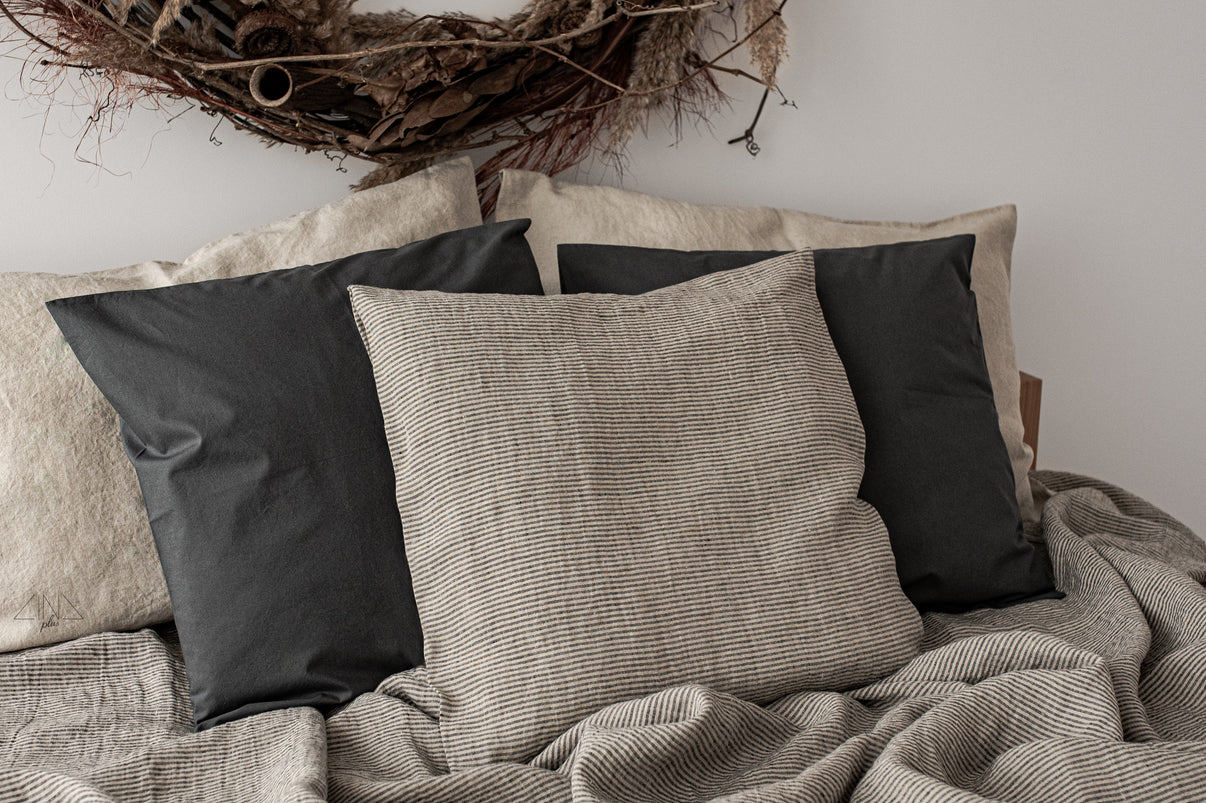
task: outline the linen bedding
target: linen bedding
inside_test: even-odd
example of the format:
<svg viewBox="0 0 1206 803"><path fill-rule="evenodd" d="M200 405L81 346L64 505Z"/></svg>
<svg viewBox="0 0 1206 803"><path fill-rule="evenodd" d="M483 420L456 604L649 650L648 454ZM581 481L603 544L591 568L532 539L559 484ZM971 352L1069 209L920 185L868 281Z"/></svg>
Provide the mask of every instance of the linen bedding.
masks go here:
<svg viewBox="0 0 1206 803"><path fill-rule="evenodd" d="M515 221L481 225L470 162L458 159L366 195L207 245L180 265L154 263L74 277L1 273L0 407L9 410L0 458L6 538L0 569L8 612L0 643L0 800L1008 800L1195 799L1206 786L1206 545L1176 521L1119 488L1068 473L1025 473L1007 299L1015 211L1006 206L928 224L855 223L788 211L708 208L513 175L501 199ZM600 240L647 248L579 245L580 219L607 226ZM540 295L555 245L565 295ZM669 252L659 245L742 251Z"/></svg>
<svg viewBox="0 0 1206 803"><path fill-rule="evenodd" d="M570 727L528 763L496 763L450 774L437 726L438 701L422 667L394 675L326 719L313 707L271 711L194 734L185 671L173 627L100 634L0 657L0 800L418 801L491 800L560 801L649 800L1193 800L1206 789L1206 545L1179 523L1142 500L1112 485L1072 474L1042 471L1031 474L1038 497L1050 496L1029 535L1047 548L1063 598L959 614L925 614L922 652L884 679L849 691L795 693L760 707L699 686L679 686L605 708Z"/></svg>

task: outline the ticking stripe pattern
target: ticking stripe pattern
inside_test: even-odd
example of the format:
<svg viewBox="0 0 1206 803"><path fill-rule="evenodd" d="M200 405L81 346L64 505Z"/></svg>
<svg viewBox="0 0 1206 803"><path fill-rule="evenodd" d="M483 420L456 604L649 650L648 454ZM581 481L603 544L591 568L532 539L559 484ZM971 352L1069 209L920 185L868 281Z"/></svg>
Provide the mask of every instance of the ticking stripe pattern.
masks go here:
<svg viewBox="0 0 1206 803"><path fill-rule="evenodd" d="M683 685L604 708L576 723L528 763L501 763L450 774L438 725L438 700L422 668L394 676L325 720L310 708L268 712L195 734L179 648L171 630L99 634L50 647L0 655L0 801L231 801L458 802L484 800L560 803L618 800L696 801L722 798L729 803L853 800L868 803L941 800L1096 801L1200 800L1206 778L1206 545L1180 524L1121 489L1081 477L1040 472L1037 479L1058 494L1045 507L1043 533L1066 598L962 615L927 614L925 651L891 676L857 690L800 692L761 707L700 685Z"/></svg>
<svg viewBox="0 0 1206 803"><path fill-rule="evenodd" d="M800 690L850 688L883 676L915 654L921 623L900 589L886 532L876 512L856 497L862 473L863 435L857 411L816 299L810 251L638 296L502 297L352 288L353 306L372 361L397 479L398 502L424 635L428 673L441 698L440 728L452 770L530 758L574 723L609 704L689 682L761 704Z"/></svg>

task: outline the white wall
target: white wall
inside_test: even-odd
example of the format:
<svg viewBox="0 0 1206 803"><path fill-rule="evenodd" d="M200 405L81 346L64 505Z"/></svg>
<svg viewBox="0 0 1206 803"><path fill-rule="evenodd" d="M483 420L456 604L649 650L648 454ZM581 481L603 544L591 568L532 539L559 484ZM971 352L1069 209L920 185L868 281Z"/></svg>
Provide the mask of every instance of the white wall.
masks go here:
<svg viewBox="0 0 1206 803"><path fill-rule="evenodd" d="M1206 535L1206 431L1200 405L1206 394L1206 330L1199 312L1206 296L1206 60L1199 32L1206 28L1206 4L1184 2L919 0L789 0L791 61L781 76L783 90L800 108L769 107L757 131L762 153L755 159L723 141L744 131L757 98L751 86L727 84L737 95L731 111L714 116L712 130L687 129L678 145L661 129L633 145L622 183L632 189L702 202L780 205L846 217L929 219L1006 202L1019 204L1020 223L1014 263L1014 325L1020 365L1045 379L1039 464L1096 475L1142 494ZM0 100L2 270L81 271L153 258L180 258L202 242L338 197L365 169L348 161L349 174L339 174L323 157L264 147L224 123L217 130L221 148L207 142L215 121L194 111L168 124L162 114L137 112L99 154L106 171L76 163L70 117L54 111L47 120L35 103ZM511 11L518 3L482 0L459 8L478 15ZM0 81L10 98L19 97L15 62L0 62ZM581 180L620 183L622 178L595 164L577 172Z"/></svg>

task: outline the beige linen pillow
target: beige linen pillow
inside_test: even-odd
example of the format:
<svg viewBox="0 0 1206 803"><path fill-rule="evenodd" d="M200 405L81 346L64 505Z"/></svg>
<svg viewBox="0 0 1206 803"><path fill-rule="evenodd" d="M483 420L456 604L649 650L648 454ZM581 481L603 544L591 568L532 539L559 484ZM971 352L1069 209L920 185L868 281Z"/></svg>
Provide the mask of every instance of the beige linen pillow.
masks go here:
<svg viewBox="0 0 1206 803"><path fill-rule="evenodd" d="M135 474L120 443L116 414L84 372L43 305L50 299L101 292L146 288L237 276L325 261L367 250L391 247L481 222L471 161L459 158L406 178L204 246L181 263L151 262L90 274L0 273L0 532L5 540L0 555L0 652L50 643L105 630L130 629L171 619L172 612Z"/></svg>
<svg viewBox="0 0 1206 803"><path fill-rule="evenodd" d="M496 219L532 218L527 236L539 267L546 293L559 292L556 246L560 243L592 243L692 250L790 250L802 248L840 248L932 239L966 233L977 235L972 270L972 289L977 297L981 332L1001 430L1012 464L1020 512L1026 521L1038 520L1027 477L1034 453L1024 442L1019 399L1020 383L1015 357L1010 310L1010 268L1016 225L1016 207L1006 205L927 223L850 221L795 210L691 204L604 186L583 186L559 181L535 172L503 170Z"/></svg>
<svg viewBox="0 0 1206 803"><path fill-rule="evenodd" d="M855 404L816 299L810 251L635 296L583 295L543 297L472 296L352 287L353 307L373 365L397 482L397 497L420 617L428 675L441 697L440 729L453 771L491 762L527 760L580 719L609 704L680 684L699 683L760 704L799 690L852 688L889 674L915 654L921 630L917 612L901 591L886 530L875 510L857 497L863 470L863 432Z"/></svg>

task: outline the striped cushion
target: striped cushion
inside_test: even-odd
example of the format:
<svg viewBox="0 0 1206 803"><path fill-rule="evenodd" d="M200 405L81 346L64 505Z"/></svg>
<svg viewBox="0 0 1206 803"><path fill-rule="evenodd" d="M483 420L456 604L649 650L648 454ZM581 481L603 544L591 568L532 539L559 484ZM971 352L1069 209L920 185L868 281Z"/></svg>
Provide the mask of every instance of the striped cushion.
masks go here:
<svg viewBox="0 0 1206 803"><path fill-rule="evenodd" d="M850 688L889 673L916 652L921 624L898 584L886 531L876 513L856 496L862 472L863 433L854 403L816 301L811 252L802 252L638 296L474 297L353 287L353 307L373 365L397 479L398 502L424 635L428 672L441 700L441 731L452 769L529 758L569 726L605 705L683 683L702 684L760 704L798 690Z"/></svg>

